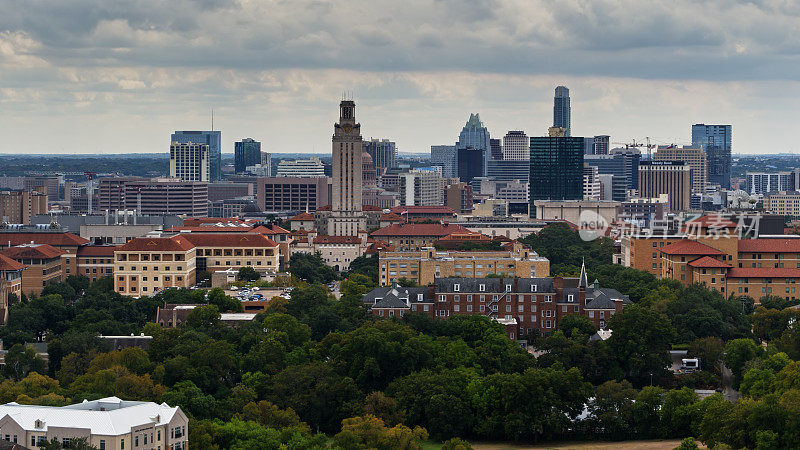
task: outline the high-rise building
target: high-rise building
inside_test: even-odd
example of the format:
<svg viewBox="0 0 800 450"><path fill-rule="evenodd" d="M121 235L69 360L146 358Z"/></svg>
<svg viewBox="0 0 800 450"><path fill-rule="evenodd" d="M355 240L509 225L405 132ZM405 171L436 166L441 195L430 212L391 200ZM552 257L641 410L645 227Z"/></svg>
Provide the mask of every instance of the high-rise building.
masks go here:
<svg viewBox="0 0 800 450"><path fill-rule="evenodd" d="M46 188L41 186L32 191L8 191L0 192L0 221L7 224L30 224L31 217L40 214L48 214L48 196L44 193Z"/></svg>
<svg viewBox="0 0 800 450"><path fill-rule="evenodd" d="M584 160L586 164L597 167L600 175L606 174L625 179L627 189L638 189L638 167L641 155L639 151L635 149L612 149L611 154L603 155L585 155Z"/></svg>
<svg viewBox="0 0 800 450"><path fill-rule="evenodd" d="M585 165L583 171L583 200L601 200L601 185L599 173L597 167Z"/></svg>
<svg viewBox="0 0 800 450"><path fill-rule="evenodd" d="M473 201L472 188L469 184L461 182L447 184L444 190L444 204L458 214L467 214L471 212L473 208Z"/></svg>
<svg viewBox="0 0 800 450"><path fill-rule="evenodd" d="M373 168L380 170L381 173L388 169L397 167L397 154L396 143L387 139L372 139L364 142L365 151L372 157Z"/></svg>
<svg viewBox="0 0 800 450"><path fill-rule="evenodd" d="M360 127L355 118L355 103L351 100L343 100L340 104L340 115L339 122L334 124L334 134L332 138L332 173L333 177L331 215L328 225L328 236L357 236L360 230L366 230L366 219L362 210L362 180L363 144Z"/></svg>
<svg viewBox="0 0 800 450"><path fill-rule="evenodd" d="M691 187L691 167L687 163L680 161L642 161L639 165L639 177L640 197L647 199L656 198L663 194L668 194L669 207L672 212L684 211L690 209Z"/></svg>
<svg viewBox="0 0 800 450"><path fill-rule="evenodd" d="M469 147L481 151L483 154L482 158L483 164L481 167L481 176L486 173L486 167L491 151L490 134L488 130L481 121L479 114L472 114L460 133L458 142L456 144L456 149L461 150Z"/></svg>
<svg viewBox="0 0 800 450"><path fill-rule="evenodd" d="M175 131L171 136L171 142L205 144L208 146L209 158L209 170L210 176L209 181L216 181L222 179L221 162L221 131Z"/></svg>
<svg viewBox="0 0 800 450"><path fill-rule="evenodd" d="M208 145L197 143L185 143L173 142L170 147L170 177L177 178L183 181L195 181L206 182L210 181L210 171L209 150Z"/></svg>
<svg viewBox="0 0 800 450"><path fill-rule="evenodd" d="M787 191L791 191L795 190L793 186L793 176L792 172L775 172L771 173L759 172L746 172L747 188L747 193L762 195L772 192Z"/></svg>
<svg viewBox="0 0 800 450"><path fill-rule="evenodd" d="M616 201L623 202L627 200L628 182L627 177L613 175L611 174L599 174L598 177L600 181L600 201Z"/></svg>
<svg viewBox="0 0 800 450"><path fill-rule="evenodd" d="M487 163L486 160L486 151L469 146L467 147L457 149L457 177L463 182L470 183L474 177L482 177L484 174L484 168Z"/></svg>
<svg viewBox="0 0 800 450"><path fill-rule="evenodd" d="M508 131L506 135L503 137L502 160L529 161L530 155L530 140L524 131Z"/></svg>
<svg viewBox="0 0 800 450"><path fill-rule="evenodd" d="M234 166L236 174L245 172L247 167L261 164L261 143L250 138L246 138L241 141L234 143Z"/></svg>
<svg viewBox="0 0 800 450"><path fill-rule="evenodd" d="M658 146L655 153L652 156L653 160L658 161L682 161L687 163L692 169L692 186L691 188L693 193L704 193L707 182L707 175L708 171L706 154L701 147L690 147L688 146L678 147L674 145L668 146Z"/></svg>
<svg viewBox="0 0 800 450"><path fill-rule="evenodd" d="M500 139L490 139L490 160L500 160L504 159L503 149L502 147L502 143Z"/></svg>
<svg viewBox="0 0 800 450"><path fill-rule="evenodd" d="M566 138L571 136L571 111L569 89L564 86L559 86L555 88L554 104L553 125L555 127L563 128L566 130L565 134Z"/></svg>
<svg viewBox="0 0 800 450"><path fill-rule="evenodd" d="M439 171L421 168L412 170L407 173L401 174L399 190L401 206L440 206L444 203L443 194L443 180Z"/></svg>
<svg viewBox="0 0 800 450"><path fill-rule="evenodd" d="M530 210L533 216L536 210L533 206L534 200L581 200L583 196L584 141L582 137L544 136L546 137L530 137Z"/></svg>
<svg viewBox="0 0 800 450"><path fill-rule="evenodd" d="M431 147L431 164L442 167L442 176L445 178L453 178L458 176L456 147L452 145L435 145Z"/></svg>
<svg viewBox="0 0 800 450"><path fill-rule="evenodd" d="M525 160L490 160L488 163L488 168L487 177L499 181L511 181L516 180L527 183L530 175L530 159L529 157Z"/></svg>
<svg viewBox="0 0 800 450"><path fill-rule="evenodd" d="M730 188L731 168L731 141L732 125L716 125L696 124L692 126L692 146L701 146L706 154L708 162L708 182L712 184L719 184L722 188L726 189Z"/></svg>
<svg viewBox="0 0 800 450"><path fill-rule="evenodd" d="M24 177L22 190L31 191L38 190L37 187L45 187L46 191L39 191L46 193L49 201L58 201L60 197L60 185L62 180L60 176L51 176L45 175L37 176L28 176Z"/></svg>
<svg viewBox="0 0 800 450"><path fill-rule="evenodd" d="M593 154L608 154L610 147L610 135L598 135L593 137Z"/></svg>
<svg viewBox="0 0 800 450"><path fill-rule="evenodd" d="M136 210L141 215L185 215L191 217L206 217L208 210L208 182L183 181L172 178L157 178L151 179L131 177L113 177L98 179L96 211Z"/></svg>
<svg viewBox="0 0 800 450"><path fill-rule="evenodd" d="M304 178L288 177L264 177L258 179L256 183L256 195L258 207L264 212L290 212L313 211L331 204L331 180L326 177L308 177Z"/></svg>
<svg viewBox="0 0 800 450"><path fill-rule="evenodd" d="M276 177L325 177L324 166L320 159L316 157L312 157L307 159L285 160L282 160L278 163Z"/></svg>

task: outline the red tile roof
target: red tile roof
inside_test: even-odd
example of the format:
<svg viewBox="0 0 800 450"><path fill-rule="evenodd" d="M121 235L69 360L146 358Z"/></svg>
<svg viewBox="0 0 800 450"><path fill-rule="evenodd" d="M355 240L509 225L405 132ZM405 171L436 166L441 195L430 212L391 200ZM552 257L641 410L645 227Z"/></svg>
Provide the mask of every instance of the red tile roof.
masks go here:
<svg viewBox="0 0 800 450"><path fill-rule="evenodd" d="M451 208L444 206L395 206L390 209L391 213L399 214L407 212L409 214L439 214L444 215L455 216L455 212Z"/></svg>
<svg viewBox="0 0 800 450"><path fill-rule="evenodd" d="M689 239L686 239L670 244L660 248L660 251L666 254L677 255L725 255L725 253L708 245Z"/></svg>
<svg viewBox="0 0 800 450"><path fill-rule="evenodd" d="M357 236L318 236L313 239L313 244L361 244L361 239Z"/></svg>
<svg viewBox="0 0 800 450"><path fill-rule="evenodd" d="M304 213L299 214L291 218L290 221L314 221L315 219L313 215L309 213L304 212Z"/></svg>
<svg viewBox="0 0 800 450"><path fill-rule="evenodd" d="M164 231L168 232L202 233L245 233L250 232L252 228L245 226L194 226L192 227L182 226L172 227Z"/></svg>
<svg viewBox="0 0 800 450"><path fill-rule="evenodd" d="M114 252L118 247L113 245L99 245L95 246L82 246L78 248L76 253L78 257L86 257L99 256L108 257L113 256Z"/></svg>
<svg viewBox="0 0 800 450"><path fill-rule="evenodd" d="M731 268L731 265L709 256L704 256L688 263L691 267L706 268Z"/></svg>
<svg viewBox="0 0 800 450"><path fill-rule="evenodd" d="M784 268L733 268L728 270L727 277L730 278L800 278L800 269Z"/></svg>
<svg viewBox="0 0 800 450"><path fill-rule="evenodd" d="M4 272L11 271L18 271L23 269L27 266L12 259L0 253L0 271Z"/></svg>
<svg viewBox="0 0 800 450"><path fill-rule="evenodd" d="M167 238L163 237L159 238L146 238L148 237L135 238L118 248L119 251L161 251L184 252L192 249L195 246L182 235Z"/></svg>
<svg viewBox="0 0 800 450"><path fill-rule="evenodd" d="M243 223L242 219L234 218L214 218L208 217L206 218L187 218L183 220L183 226L192 227L196 226L200 226L203 224L228 223Z"/></svg>
<svg viewBox="0 0 800 450"><path fill-rule="evenodd" d="M706 228L710 227L715 228L735 228L739 225L727 219L722 216L714 214L708 214L710 215L705 215L686 222L690 227L695 227Z"/></svg>
<svg viewBox="0 0 800 450"><path fill-rule="evenodd" d="M375 231L371 233L371 236L431 236L439 238L454 233L466 233L471 232L465 228L458 225L410 223L408 224L393 224Z"/></svg>
<svg viewBox="0 0 800 450"><path fill-rule="evenodd" d="M456 241L491 241L492 238L477 232L467 231L469 232L457 232L449 234L439 239L443 241L449 240Z"/></svg>
<svg viewBox="0 0 800 450"><path fill-rule="evenodd" d="M386 221L397 222L401 222L403 221L401 217L396 214L392 213L383 213L379 219L379 221L383 222Z"/></svg>
<svg viewBox="0 0 800 450"><path fill-rule="evenodd" d="M272 224L270 225L260 225L250 230L251 233L255 233L268 235L281 234L291 234L291 232L277 225Z"/></svg>
<svg viewBox="0 0 800 450"><path fill-rule="evenodd" d="M757 239L740 239L738 242L738 252L749 252L756 253L760 252L777 253L785 252L800 253L800 239L795 238L791 239L780 239L761 238Z"/></svg>
<svg viewBox="0 0 800 450"><path fill-rule="evenodd" d="M59 257L66 252L47 244L36 244L32 245L28 244L4 249L0 253L12 259L50 259Z"/></svg>
<svg viewBox="0 0 800 450"><path fill-rule="evenodd" d="M276 247L276 243L264 235L252 233L243 235L241 234L230 234L214 233L210 234L194 233L190 233L181 236L192 244L197 247L220 247L243 248L241 247L253 248Z"/></svg>
<svg viewBox="0 0 800 450"><path fill-rule="evenodd" d="M38 244L47 244L55 247L70 246L76 246L88 244L90 241L74 234L63 232L7 232L0 232L0 245L7 246L9 242L14 246L33 243Z"/></svg>
<svg viewBox="0 0 800 450"><path fill-rule="evenodd" d="M380 241L372 241L367 248L366 253L369 254L394 251L395 250L394 246L385 243Z"/></svg>

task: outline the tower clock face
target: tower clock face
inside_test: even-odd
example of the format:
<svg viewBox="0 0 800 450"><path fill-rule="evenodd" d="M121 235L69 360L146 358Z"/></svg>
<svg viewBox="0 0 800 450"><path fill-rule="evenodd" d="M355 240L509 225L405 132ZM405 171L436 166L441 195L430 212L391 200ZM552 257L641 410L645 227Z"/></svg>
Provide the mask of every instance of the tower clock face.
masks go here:
<svg viewBox="0 0 800 450"><path fill-rule="evenodd" d="M349 134L352 129L352 127L348 125L344 125L343 128L345 134Z"/></svg>

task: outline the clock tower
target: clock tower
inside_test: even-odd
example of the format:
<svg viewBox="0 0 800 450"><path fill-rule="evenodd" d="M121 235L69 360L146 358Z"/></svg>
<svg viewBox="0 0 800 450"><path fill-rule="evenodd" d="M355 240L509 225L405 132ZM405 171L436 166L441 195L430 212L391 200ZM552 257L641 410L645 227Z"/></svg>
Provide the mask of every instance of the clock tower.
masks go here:
<svg viewBox="0 0 800 450"><path fill-rule="evenodd" d="M362 163L363 145L360 130L360 124L355 121L355 103L351 100L343 100L340 104L340 115L339 122L334 124L334 133L332 139L332 194L331 217L328 223L328 235L337 236L357 236L359 230L366 230L366 219L362 211Z"/></svg>

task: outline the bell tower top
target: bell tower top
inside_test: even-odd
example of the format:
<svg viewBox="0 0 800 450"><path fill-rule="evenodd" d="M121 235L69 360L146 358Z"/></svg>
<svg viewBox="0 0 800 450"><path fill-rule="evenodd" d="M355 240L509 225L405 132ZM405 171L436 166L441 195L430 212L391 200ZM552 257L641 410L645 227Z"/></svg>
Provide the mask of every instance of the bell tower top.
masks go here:
<svg viewBox="0 0 800 450"><path fill-rule="evenodd" d="M355 124L355 102L351 100L343 100L340 104L340 116L339 123L343 125L346 124Z"/></svg>

